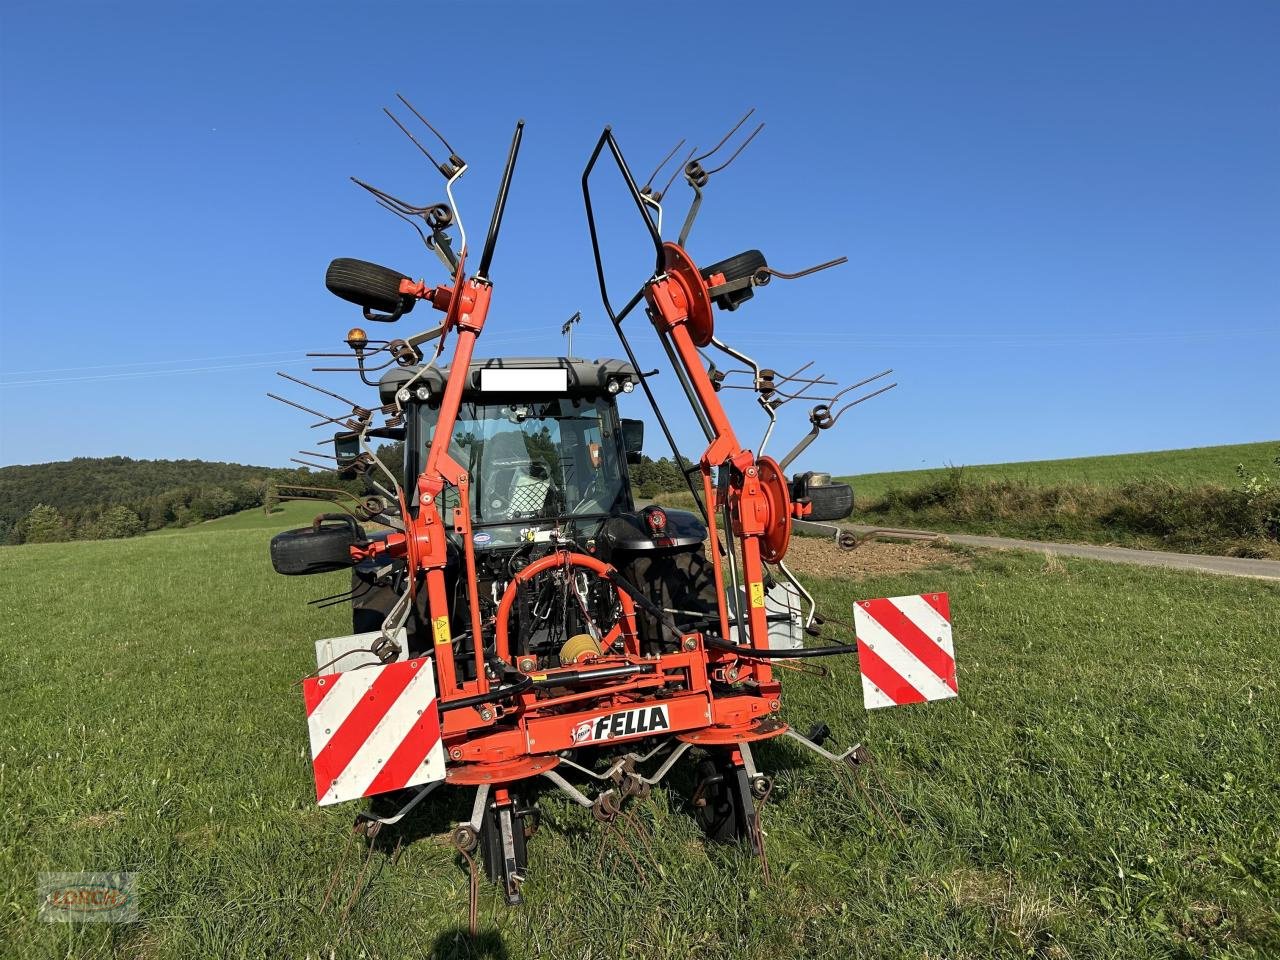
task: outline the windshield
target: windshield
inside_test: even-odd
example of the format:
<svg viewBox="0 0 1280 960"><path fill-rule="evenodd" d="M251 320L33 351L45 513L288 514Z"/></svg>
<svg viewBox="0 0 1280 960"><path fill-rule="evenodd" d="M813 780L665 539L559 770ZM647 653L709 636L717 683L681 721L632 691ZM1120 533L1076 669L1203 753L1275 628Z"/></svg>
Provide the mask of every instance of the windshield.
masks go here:
<svg viewBox="0 0 1280 960"><path fill-rule="evenodd" d="M466 469L472 480L471 504L474 523L499 524L613 512L623 495L624 484L621 460L621 444L612 405L602 400L559 398L550 400L501 403L462 403L450 443L449 455ZM421 406L421 437L434 434L437 410Z"/></svg>

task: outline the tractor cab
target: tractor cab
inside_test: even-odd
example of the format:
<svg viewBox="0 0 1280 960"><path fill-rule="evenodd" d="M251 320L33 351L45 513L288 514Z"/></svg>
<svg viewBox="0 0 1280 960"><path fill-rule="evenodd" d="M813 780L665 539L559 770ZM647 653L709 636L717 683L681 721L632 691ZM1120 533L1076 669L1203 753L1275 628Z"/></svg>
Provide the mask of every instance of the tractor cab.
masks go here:
<svg viewBox="0 0 1280 960"><path fill-rule="evenodd" d="M448 442L448 455L469 473L472 536L477 549L512 547L548 538L555 530L567 536L594 535L603 520L635 510L628 475L628 461L638 463L643 440L643 421L621 419L616 402L618 396L632 391L638 378L633 366L617 360L588 361L559 358L503 358L473 362L456 419L448 438L435 435L449 368L399 368L388 373L379 384L384 404L399 396L406 409L406 451L404 488L416 497L415 481L432 443ZM449 487L444 506L450 510L457 505L457 490Z"/></svg>
<svg viewBox="0 0 1280 960"><path fill-rule="evenodd" d="M612 565L647 594L659 610L678 610L692 630L715 618L716 602L710 566L705 559L706 526L694 512L635 504L628 467L640 463L644 421L620 417L617 399L633 391L640 377L631 364L611 359L592 361L561 358L499 358L472 362L454 423L446 438L438 430L449 367L400 367L387 372L379 384L383 404L399 403L405 412L403 486L410 512L420 509L416 481L433 443L448 443L448 454L469 476L470 525L482 614L487 622L496 615L498 600L514 573L568 543ZM584 577L553 604L549 583L523 593L510 618L518 647L540 665L556 662L568 637L597 634L617 617L612 586ZM384 565L365 562L354 568L353 628L358 632L377 629L398 592ZM463 535L451 532L447 573L451 592L462 575ZM424 615L410 621L410 650L429 649ZM641 611L639 629L656 645L661 637L661 624ZM461 503L457 488L445 487L439 507L445 518ZM459 607L449 614L461 627L467 612Z"/></svg>

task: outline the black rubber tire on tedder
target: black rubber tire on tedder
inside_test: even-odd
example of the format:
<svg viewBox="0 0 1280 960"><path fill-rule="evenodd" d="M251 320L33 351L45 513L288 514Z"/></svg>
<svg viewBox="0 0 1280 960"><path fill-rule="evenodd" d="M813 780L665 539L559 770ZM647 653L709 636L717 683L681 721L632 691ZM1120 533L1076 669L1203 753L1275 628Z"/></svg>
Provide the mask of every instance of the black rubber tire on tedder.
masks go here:
<svg viewBox="0 0 1280 960"><path fill-rule="evenodd" d="M854 495L851 485L842 483L833 483L820 486L812 486L808 488L807 494L812 506L812 512L804 518L816 521L829 521L845 519L854 511Z"/></svg>
<svg viewBox="0 0 1280 960"><path fill-rule="evenodd" d="M708 280L717 274L724 274L725 284L752 277L761 270L767 268L767 262L760 250L749 250L706 267L701 271L703 279ZM731 311L736 309L741 303L751 298L754 292L754 285L748 285L740 289L717 295L712 299L722 309Z"/></svg>
<svg viewBox="0 0 1280 960"><path fill-rule="evenodd" d="M368 309L398 316L411 310L416 300L400 293L400 282L408 278L400 272L369 262L348 258L338 258L331 262L326 273L325 283L330 292L343 299Z"/></svg>
<svg viewBox="0 0 1280 960"><path fill-rule="evenodd" d="M810 471L796 476L790 482L792 501L808 501L811 505L811 511L804 515L803 519L814 521L828 521L844 519L852 513L854 508L854 493L851 485L844 483L832 483L828 474Z"/></svg>
<svg viewBox="0 0 1280 960"><path fill-rule="evenodd" d="M312 526L282 532L273 537L270 544L270 555L272 564L277 573L291 576L323 573L348 568L353 565L350 549L354 544L364 539L362 529L349 518L339 523L329 522L332 517L319 518Z"/></svg>

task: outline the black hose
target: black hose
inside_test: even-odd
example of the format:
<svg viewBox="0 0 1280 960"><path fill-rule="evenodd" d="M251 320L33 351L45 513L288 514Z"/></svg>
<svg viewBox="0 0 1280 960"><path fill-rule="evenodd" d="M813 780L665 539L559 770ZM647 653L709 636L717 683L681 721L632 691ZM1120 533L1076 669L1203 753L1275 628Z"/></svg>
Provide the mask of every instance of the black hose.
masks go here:
<svg viewBox="0 0 1280 960"><path fill-rule="evenodd" d="M534 682L530 676L524 676L521 680L509 686L493 689L487 692L441 703L440 709L441 713L456 709L481 705L504 699L508 699L526 691L532 687Z"/></svg>
<svg viewBox="0 0 1280 960"><path fill-rule="evenodd" d="M719 638L707 636L703 641L709 646L722 650L736 653L746 658L765 659L787 659L852 654L858 653L857 645L838 645L789 649L758 649L754 647L732 643Z"/></svg>
<svg viewBox="0 0 1280 960"><path fill-rule="evenodd" d="M632 598L634 602L652 616L680 643L683 639L683 634L672 620L666 616L665 611L644 594L640 589L628 580L614 567L606 576L608 580Z"/></svg>

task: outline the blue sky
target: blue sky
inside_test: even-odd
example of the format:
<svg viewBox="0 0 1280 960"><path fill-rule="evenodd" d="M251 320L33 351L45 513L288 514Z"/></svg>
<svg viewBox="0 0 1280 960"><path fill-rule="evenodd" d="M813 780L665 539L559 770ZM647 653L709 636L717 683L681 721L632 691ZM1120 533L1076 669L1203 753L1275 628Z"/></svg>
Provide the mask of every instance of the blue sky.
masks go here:
<svg viewBox="0 0 1280 960"><path fill-rule="evenodd" d="M265 399L277 369L304 374L303 351L336 346L357 313L325 292L322 273L332 256L360 256L438 281L442 274L411 232L346 180L353 174L421 202L444 199L439 180L379 110L404 91L472 164L458 197L473 236L483 230L514 120L528 123L493 276L496 291L481 354L559 354L563 318L582 309L576 353L619 354L597 295L577 178L603 123L611 123L637 171L655 164L680 136L708 146L751 104L768 126L734 166L713 181L689 248L704 263L756 246L782 271L847 254L850 265L795 283L774 282L738 313L717 315L720 336L780 371L817 356L824 371L851 380L892 366L901 387L852 411L799 465L844 472L1092 454L1277 438L1280 344L1280 7L1273 2L872 4L655 7L603 4L77 4L6 1L3 20L0 464L84 456L193 457L277 464L316 441L303 416ZM632 223L604 202L615 285L632 291L645 279ZM672 376L655 381L690 452L701 448ZM770 450L784 452L808 424L794 403ZM743 441L755 444L763 422L733 396ZM406 337L434 315L424 307L393 329ZM652 332L635 325L641 355L657 360ZM668 220L679 220L687 192L674 188ZM327 386L355 389L354 378L330 377Z"/></svg>

